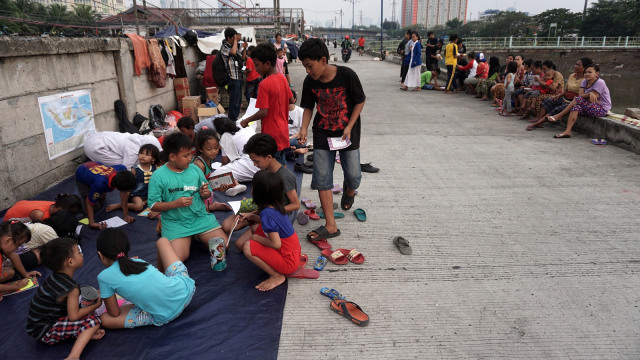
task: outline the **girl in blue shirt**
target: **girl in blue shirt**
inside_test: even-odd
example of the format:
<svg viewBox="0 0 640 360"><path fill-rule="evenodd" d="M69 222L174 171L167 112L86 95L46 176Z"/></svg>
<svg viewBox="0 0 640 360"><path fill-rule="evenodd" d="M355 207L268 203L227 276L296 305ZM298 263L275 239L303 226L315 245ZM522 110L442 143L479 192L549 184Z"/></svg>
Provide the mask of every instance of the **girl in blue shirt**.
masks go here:
<svg viewBox="0 0 640 360"><path fill-rule="evenodd" d="M100 316L104 328L130 328L149 325L161 326L177 318L190 302L195 291L195 281L188 276L187 268L181 261L167 238L160 238L157 242L158 255L161 259L161 264L169 264L163 273L143 260L129 258L128 253L130 246L128 237L124 230L117 228L109 228L102 231L97 240L97 249L100 260L107 267L98 276L101 297L106 307L106 312ZM119 308L116 297L116 293L132 303Z"/></svg>

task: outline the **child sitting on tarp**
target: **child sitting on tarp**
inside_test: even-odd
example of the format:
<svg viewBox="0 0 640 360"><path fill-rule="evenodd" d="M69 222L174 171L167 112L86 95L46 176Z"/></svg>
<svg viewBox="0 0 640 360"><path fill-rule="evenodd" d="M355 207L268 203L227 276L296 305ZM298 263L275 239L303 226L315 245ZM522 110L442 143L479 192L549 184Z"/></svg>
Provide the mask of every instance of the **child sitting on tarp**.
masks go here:
<svg viewBox="0 0 640 360"><path fill-rule="evenodd" d="M36 221L40 221L48 219L50 216L63 209L69 209L72 213L77 214L82 212L82 205L81 200L77 195L71 194L58 194L54 201L22 200L15 203L12 207L8 209L4 217L3 221L14 220L18 220L23 222Z"/></svg>
<svg viewBox="0 0 640 360"><path fill-rule="evenodd" d="M67 359L79 359L82 352L89 341L101 339L105 333L100 327L100 320L94 315L94 311L102 305L102 300L98 299L94 304L80 309L79 298L80 294L79 285L73 278L74 272L83 266L83 256L81 248L73 238L59 238L49 242L45 248L45 265L54 272L38 288L30 304L26 330L29 335L46 344L53 345L68 338L76 338L75 342Z"/></svg>
<svg viewBox="0 0 640 360"><path fill-rule="evenodd" d="M6 292L10 292L18 290L27 285L28 278L41 274L38 271L26 272L20 260L19 255L15 253L16 249L23 244L30 241L31 234L27 226L15 220L10 222L4 222L0 225L0 299L2 298L2 294ZM15 284L1 284L10 280L14 277L17 270L25 279ZM5 261L4 257L12 261Z"/></svg>
<svg viewBox="0 0 640 360"><path fill-rule="evenodd" d="M153 173L157 168L156 164L159 162L159 151L157 147L151 144L146 144L141 146L138 155L138 165L130 169L136 180L136 185L129 195L127 206L129 210L139 212L143 210L147 203L148 191L148 184ZM106 206L106 211L109 212L123 207L121 203L117 203Z"/></svg>
<svg viewBox="0 0 640 360"><path fill-rule="evenodd" d="M100 260L106 267L98 276L101 297L105 303L106 311L100 317L102 324L105 328L130 328L149 325L161 326L177 318L191 301L195 291L195 281L189 277L186 266L179 260L178 254L166 238L161 238L156 243L160 262L167 265L159 270L145 261L129 257L130 243L126 232L119 228L113 228L102 231L98 237L96 245ZM116 293L133 303L119 307L117 302Z"/></svg>
<svg viewBox="0 0 640 360"><path fill-rule="evenodd" d="M185 134L175 133L166 137L163 144L164 151L168 154L169 161L154 173L149 184L149 195L148 202L150 210L162 213L162 236L168 239L178 255L180 261L185 261L189 256L191 241L193 236L208 245L210 239L218 237L226 240L227 236L220 226L214 214L208 212L203 200L211 197L211 192L203 172L195 165L191 163L192 156L191 154L192 142ZM158 268L164 269L168 264L162 264L162 258L158 256Z"/></svg>
<svg viewBox="0 0 640 360"><path fill-rule="evenodd" d="M76 184L81 195L85 199L86 205L86 211L89 222L89 226L93 229L101 229L106 228L105 222L97 223L94 217L94 211L99 209L103 204L106 197L106 193L118 189L120 192L121 205L123 212L123 218L125 222L130 223L134 221L134 217L129 216L127 207L129 193L135 188L136 182L136 177L123 165L106 166L98 162L87 162L82 164L76 169L75 178Z"/></svg>
<svg viewBox="0 0 640 360"><path fill-rule="evenodd" d="M242 244L241 249L247 258L268 274L269 278L257 285L256 289L267 292L283 283L287 274L291 274L298 269L301 255L301 249L298 237L288 216L280 194L284 191L282 178L277 174L267 170L261 170L254 175L253 182L253 199L258 208L259 214L249 213L241 216L247 221L260 224L256 229L252 229L250 239Z"/></svg>

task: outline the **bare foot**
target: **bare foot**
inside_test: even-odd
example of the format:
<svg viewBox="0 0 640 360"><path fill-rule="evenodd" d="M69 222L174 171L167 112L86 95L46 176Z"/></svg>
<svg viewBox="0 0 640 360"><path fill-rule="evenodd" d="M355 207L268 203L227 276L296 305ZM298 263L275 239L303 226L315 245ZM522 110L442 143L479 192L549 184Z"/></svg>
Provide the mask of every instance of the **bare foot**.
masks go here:
<svg viewBox="0 0 640 360"><path fill-rule="evenodd" d="M116 210L120 208L120 204L110 204L112 205L107 205L105 210L106 212L110 212Z"/></svg>
<svg viewBox="0 0 640 360"><path fill-rule="evenodd" d="M262 282L256 286L256 290L257 289L261 291L267 291L271 290L280 285L285 281L285 276L281 274L277 274L277 275L270 276L268 279Z"/></svg>
<svg viewBox="0 0 640 360"><path fill-rule="evenodd" d="M305 154L309 152L309 149L305 147L306 148L302 148L294 150L294 153L303 154Z"/></svg>
<svg viewBox="0 0 640 360"><path fill-rule="evenodd" d="M99 340L103 338L105 334L105 330L103 329L98 329L95 334L91 337L91 340Z"/></svg>

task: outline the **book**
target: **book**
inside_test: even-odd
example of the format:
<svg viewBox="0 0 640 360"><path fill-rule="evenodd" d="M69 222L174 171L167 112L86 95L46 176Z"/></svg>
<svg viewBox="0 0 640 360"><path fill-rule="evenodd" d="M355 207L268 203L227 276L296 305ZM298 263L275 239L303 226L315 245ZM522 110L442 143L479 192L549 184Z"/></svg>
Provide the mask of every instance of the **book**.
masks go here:
<svg viewBox="0 0 640 360"><path fill-rule="evenodd" d="M26 286L18 290L8 293L3 294L3 296L7 296L12 295L31 289L38 287L39 285L38 281L36 277L32 277L34 278L30 278ZM22 280L19 280L5 284L8 285L12 285L17 283L21 281Z"/></svg>
<svg viewBox="0 0 640 360"><path fill-rule="evenodd" d="M220 174L215 176L211 176L208 178L210 186L211 186L212 190L216 191L220 190L222 186L231 186L235 184L235 180L232 173L228 172L229 173Z"/></svg>
<svg viewBox="0 0 640 360"><path fill-rule="evenodd" d="M348 147L352 144L349 138L347 138L343 140L342 137L330 137L329 139L328 137L328 142L330 150L340 150Z"/></svg>

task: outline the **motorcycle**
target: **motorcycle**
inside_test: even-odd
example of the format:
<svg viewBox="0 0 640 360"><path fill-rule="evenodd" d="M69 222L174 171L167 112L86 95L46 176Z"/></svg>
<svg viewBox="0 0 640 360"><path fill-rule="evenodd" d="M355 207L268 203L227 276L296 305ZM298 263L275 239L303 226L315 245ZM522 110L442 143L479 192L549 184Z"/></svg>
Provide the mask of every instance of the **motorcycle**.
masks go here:
<svg viewBox="0 0 640 360"><path fill-rule="evenodd" d="M342 59L346 64L350 58L352 50L347 48L342 50Z"/></svg>

